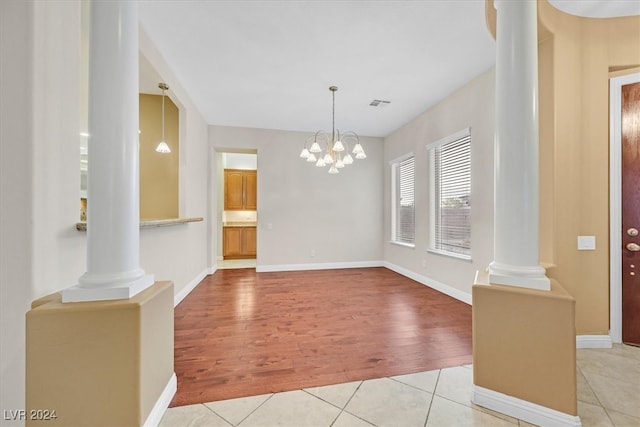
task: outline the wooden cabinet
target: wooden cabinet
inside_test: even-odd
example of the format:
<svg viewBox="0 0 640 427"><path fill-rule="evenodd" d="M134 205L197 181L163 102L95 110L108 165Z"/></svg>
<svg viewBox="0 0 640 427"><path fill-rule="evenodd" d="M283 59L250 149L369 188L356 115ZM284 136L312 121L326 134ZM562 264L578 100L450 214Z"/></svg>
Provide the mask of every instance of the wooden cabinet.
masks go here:
<svg viewBox="0 0 640 427"><path fill-rule="evenodd" d="M225 169L224 174L225 197L224 202L224 210L257 210L257 171L249 170Z"/></svg>
<svg viewBox="0 0 640 427"><path fill-rule="evenodd" d="M257 251L256 227L223 227L223 259L255 258Z"/></svg>

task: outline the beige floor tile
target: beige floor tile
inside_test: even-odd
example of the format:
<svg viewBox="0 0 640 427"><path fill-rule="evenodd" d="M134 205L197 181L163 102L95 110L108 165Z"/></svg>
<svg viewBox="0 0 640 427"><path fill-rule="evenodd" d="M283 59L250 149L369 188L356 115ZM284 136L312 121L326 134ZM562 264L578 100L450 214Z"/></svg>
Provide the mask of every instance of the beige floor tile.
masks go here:
<svg viewBox="0 0 640 427"><path fill-rule="evenodd" d="M426 392L396 381L387 378L364 381L346 407L346 411L377 426L424 426L432 394Z"/></svg>
<svg viewBox="0 0 640 427"><path fill-rule="evenodd" d="M584 402L597 405L600 405L600 403L587 381L582 372L578 367L577 369L577 396L578 400Z"/></svg>
<svg viewBox="0 0 640 427"><path fill-rule="evenodd" d="M189 405L180 407L170 408L166 411L158 427L230 427L231 425L203 405L197 404L195 405Z"/></svg>
<svg viewBox="0 0 640 427"><path fill-rule="evenodd" d="M267 426L271 427L280 426L290 426L294 427L307 426L330 426L333 421L338 417L340 410L334 406L319 399L303 391L299 390L297 391L285 392L275 394L264 403L248 417L238 425L242 427L261 426Z"/></svg>
<svg viewBox="0 0 640 427"><path fill-rule="evenodd" d="M238 425L239 423L254 411L268 399L273 394L266 394L264 395L254 396L242 398L206 403L204 405L234 426Z"/></svg>
<svg viewBox="0 0 640 427"><path fill-rule="evenodd" d="M352 415L347 412L342 412L337 419L332 425L332 427L372 427L373 425L364 420Z"/></svg>
<svg viewBox="0 0 640 427"><path fill-rule="evenodd" d="M607 349L586 349L577 353L577 365L583 373L589 372L626 382L633 382L640 383L640 364L638 360L628 355L619 355L624 352L618 347L614 351Z"/></svg>
<svg viewBox="0 0 640 427"><path fill-rule="evenodd" d="M614 410L629 415L640 418L640 406L637 399L632 396L640 396L640 382L632 383L621 381L617 379L596 374L584 370L583 372L587 381L604 408Z"/></svg>
<svg viewBox="0 0 640 427"><path fill-rule="evenodd" d="M344 408L362 382L361 381L347 383L313 388L305 389L305 391L317 397L342 409Z"/></svg>
<svg viewBox="0 0 640 427"><path fill-rule="evenodd" d="M607 410L609 417L613 423L614 427L636 427L640 426L640 418L634 417L615 411L611 410Z"/></svg>
<svg viewBox="0 0 640 427"><path fill-rule="evenodd" d="M441 369L436 389L435 394L445 398L467 406L471 406L471 400L473 377L473 372L469 369L461 367L457 367L453 368Z"/></svg>
<svg viewBox="0 0 640 427"><path fill-rule="evenodd" d="M614 427L610 420L605 410L600 406L587 403L583 402L578 402L578 414L580 418L583 427Z"/></svg>
<svg viewBox="0 0 640 427"><path fill-rule="evenodd" d="M519 420L515 418L508 415L503 414L499 412L494 411L490 409L482 407L478 405L472 403L471 408L488 414L504 420L514 424L517 424Z"/></svg>
<svg viewBox="0 0 640 427"><path fill-rule="evenodd" d="M493 416L481 411L475 410L468 406L445 399L438 396L434 396L426 425L428 427L455 427L459 426L472 427L509 427L518 426L517 422L510 422Z"/></svg>
<svg viewBox="0 0 640 427"><path fill-rule="evenodd" d="M391 377L392 379L428 392L433 393L435 389L439 374L439 370L433 370L435 371L430 371L419 373L410 374Z"/></svg>

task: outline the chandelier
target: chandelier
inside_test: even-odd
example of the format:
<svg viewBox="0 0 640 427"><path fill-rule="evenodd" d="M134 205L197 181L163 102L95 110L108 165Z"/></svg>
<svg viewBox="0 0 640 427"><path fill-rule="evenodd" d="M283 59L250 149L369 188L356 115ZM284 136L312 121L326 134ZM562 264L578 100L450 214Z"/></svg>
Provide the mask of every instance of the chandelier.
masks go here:
<svg viewBox="0 0 640 427"><path fill-rule="evenodd" d="M353 158L349 152L349 142L355 142L352 152L356 159L365 159L366 155L362 146L359 141L358 135L352 131L346 132L341 135L339 131L335 129L335 93L338 89L337 85L328 88L332 93L332 133L330 135L324 131L317 131L314 136L310 137L306 140L302 151L300 157L310 163L315 163L315 166L320 167L330 166L329 171L330 174L337 174L341 168L354 162ZM308 149L306 146L313 141Z"/></svg>

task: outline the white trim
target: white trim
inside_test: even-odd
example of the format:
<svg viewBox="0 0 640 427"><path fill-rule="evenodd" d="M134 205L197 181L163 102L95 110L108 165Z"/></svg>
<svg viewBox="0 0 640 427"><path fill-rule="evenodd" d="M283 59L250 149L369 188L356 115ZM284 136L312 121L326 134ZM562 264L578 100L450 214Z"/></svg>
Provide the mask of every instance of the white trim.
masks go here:
<svg viewBox="0 0 640 427"><path fill-rule="evenodd" d="M389 161L389 164L392 166L410 158L415 156L413 152L410 152Z"/></svg>
<svg viewBox="0 0 640 427"><path fill-rule="evenodd" d="M576 335L576 348L579 349L608 348L606 349L612 348L612 344L613 344L611 336L607 335Z"/></svg>
<svg viewBox="0 0 640 427"><path fill-rule="evenodd" d="M471 126L461 130L453 134L447 136L436 141L426 144L427 151L437 147L448 143L453 142L465 137L470 136L471 130Z"/></svg>
<svg viewBox="0 0 640 427"><path fill-rule="evenodd" d="M208 275L212 275L213 274L217 271L217 266L212 266L208 268L207 273Z"/></svg>
<svg viewBox="0 0 640 427"><path fill-rule="evenodd" d="M177 378L175 373L172 374L168 382L160 396L154 405L143 425L145 427L153 427L158 426L177 390Z"/></svg>
<svg viewBox="0 0 640 427"><path fill-rule="evenodd" d="M415 248L415 244L411 244L397 241L390 240L389 243L394 245L403 246L401 247Z"/></svg>
<svg viewBox="0 0 640 427"><path fill-rule="evenodd" d="M433 289L456 299L470 305L472 304L472 298L471 294L462 291L449 285L447 285L438 281L414 272L403 267L398 266L389 262L384 261L383 266L393 271L420 283Z"/></svg>
<svg viewBox="0 0 640 427"><path fill-rule="evenodd" d="M296 264L266 265L260 265L256 266L256 272L273 272L290 271L313 270L338 269L358 268L377 267L383 266L383 261L361 261L359 262L348 262L326 263Z"/></svg>
<svg viewBox="0 0 640 427"><path fill-rule="evenodd" d="M582 427L580 417L571 415L527 401L474 385L472 387L472 402L480 406L526 421L526 422L547 427Z"/></svg>
<svg viewBox="0 0 640 427"><path fill-rule="evenodd" d="M627 75L610 79L610 175L609 179L610 183L610 270L610 336L612 342L619 344L622 340L622 293L621 250L615 250L621 247L621 126L621 89L623 85L640 82L640 73L633 73Z"/></svg>
<svg viewBox="0 0 640 427"><path fill-rule="evenodd" d="M211 268L209 268L204 270L193 279L187 285L174 295L174 307L178 305L209 273L210 275ZM214 271L215 273L215 267L213 267Z"/></svg>

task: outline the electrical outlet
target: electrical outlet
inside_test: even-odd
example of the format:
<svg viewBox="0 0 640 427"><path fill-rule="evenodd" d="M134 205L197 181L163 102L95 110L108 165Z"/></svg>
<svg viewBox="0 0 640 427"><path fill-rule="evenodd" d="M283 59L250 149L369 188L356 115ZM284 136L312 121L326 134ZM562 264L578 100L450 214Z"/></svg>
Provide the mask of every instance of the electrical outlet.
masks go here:
<svg viewBox="0 0 640 427"><path fill-rule="evenodd" d="M421 264L423 268L426 268L427 266L427 262L426 260L422 260Z"/></svg>
<svg viewBox="0 0 640 427"><path fill-rule="evenodd" d="M313 257L315 257L316 254L315 249L312 249L310 252L310 256Z"/></svg>

